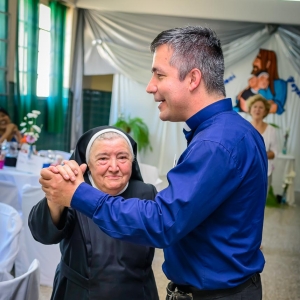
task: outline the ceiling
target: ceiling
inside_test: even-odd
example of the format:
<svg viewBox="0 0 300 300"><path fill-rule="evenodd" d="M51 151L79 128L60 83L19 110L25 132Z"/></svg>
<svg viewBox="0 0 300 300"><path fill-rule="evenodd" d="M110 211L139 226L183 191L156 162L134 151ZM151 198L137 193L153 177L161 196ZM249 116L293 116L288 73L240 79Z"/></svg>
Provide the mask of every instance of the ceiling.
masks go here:
<svg viewBox="0 0 300 300"><path fill-rule="evenodd" d="M168 15L190 17L212 19L243 21L258 22L276 24L287 24L300 25L300 1L268 0L180 0L125 0L63 0L63 1L81 8L113 11L137 13Z"/></svg>

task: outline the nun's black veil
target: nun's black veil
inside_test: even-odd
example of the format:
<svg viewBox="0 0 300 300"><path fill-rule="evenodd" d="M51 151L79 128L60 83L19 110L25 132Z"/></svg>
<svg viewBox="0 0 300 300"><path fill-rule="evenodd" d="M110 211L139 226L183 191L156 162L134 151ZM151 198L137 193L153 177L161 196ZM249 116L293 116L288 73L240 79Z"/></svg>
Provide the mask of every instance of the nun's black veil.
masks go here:
<svg viewBox="0 0 300 300"><path fill-rule="evenodd" d="M129 135L120 129L112 126L100 126L92 129L84 133L79 139L75 148L74 152L71 157L70 160L74 160L80 165L84 163L87 164L86 159L86 151L88 144L91 139L96 133L105 129L107 129L111 128L115 130L119 131L126 135L130 142L132 146L133 152L135 157L133 162L132 165L132 173L130 179L136 180L143 181L143 180L138 163L136 159L137 153L137 144L130 135ZM85 173L84 178L85 182L91 185L91 183L88 177L88 167Z"/></svg>

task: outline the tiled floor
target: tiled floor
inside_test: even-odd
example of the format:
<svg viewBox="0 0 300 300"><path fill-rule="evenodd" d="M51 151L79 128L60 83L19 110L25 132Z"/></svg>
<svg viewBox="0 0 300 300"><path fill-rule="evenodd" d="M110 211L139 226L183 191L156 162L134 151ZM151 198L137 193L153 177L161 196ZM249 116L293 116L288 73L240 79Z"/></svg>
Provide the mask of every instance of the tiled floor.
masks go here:
<svg viewBox="0 0 300 300"><path fill-rule="evenodd" d="M300 199L297 199L297 206L293 207L270 208L266 206L265 215L265 221L263 239L263 252L265 256L266 264L263 273L261 274L263 286L263 300L300 300L300 211ZM161 300L165 299L165 288L168 281L161 270L161 266L163 261L163 251L157 248L153 266L156 280ZM51 288L41 286L41 300L46 300L50 299L51 292Z"/></svg>

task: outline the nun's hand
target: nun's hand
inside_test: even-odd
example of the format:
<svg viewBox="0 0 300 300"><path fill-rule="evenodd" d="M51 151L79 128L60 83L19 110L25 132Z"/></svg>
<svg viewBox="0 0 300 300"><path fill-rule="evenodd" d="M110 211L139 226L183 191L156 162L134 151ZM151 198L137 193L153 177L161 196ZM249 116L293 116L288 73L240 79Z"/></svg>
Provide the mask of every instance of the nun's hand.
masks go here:
<svg viewBox="0 0 300 300"><path fill-rule="evenodd" d="M60 173L56 174L49 170L49 168L44 168L41 172L41 177L39 181L42 186L42 189L45 193L47 200L59 205L69 207L73 196L75 192L78 187L83 181L83 175L81 171L78 174L75 181L66 180L62 177Z"/></svg>
<svg viewBox="0 0 300 300"><path fill-rule="evenodd" d="M56 174L60 174L65 180L75 181L76 180L76 176L79 174L83 175L86 170L87 166L86 164L83 164L79 166L77 162L74 160L64 160L63 163L63 165L51 166L50 165L49 170Z"/></svg>

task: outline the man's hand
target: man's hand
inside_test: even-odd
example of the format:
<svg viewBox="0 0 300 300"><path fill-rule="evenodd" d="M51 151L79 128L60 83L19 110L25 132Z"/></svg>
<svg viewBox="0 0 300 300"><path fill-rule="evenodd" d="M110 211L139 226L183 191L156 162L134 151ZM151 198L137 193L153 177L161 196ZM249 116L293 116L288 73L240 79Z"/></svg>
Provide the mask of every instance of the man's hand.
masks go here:
<svg viewBox="0 0 300 300"><path fill-rule="evenodd" d="M48 200L60 205L64 206L69 207L72 198L78 186L83 182L84 182L82 170L85 171L86 169L86 164L79 167L76 161L77 166L73 163L71 163L71 168L69 164L64 166L59 166L42 169L41 173L41 177L39 181L42 186L42 188L45 193ZM74 170L76 170L76 177L74 174ZM58 169L56 170L52 168Z"/></svg>
<svg viewBox="0 0 300 300"><path fill-rule="evenodd" d="M82 174L84 174L86 170L87 166L86 164L83 164L79 166L77 162L74 160L64 160L63 163L64 165L49 166L51 167L47 168L54 173L57 174L61 174L65 180L75 181L77 176L81 169Z"/></svg>

